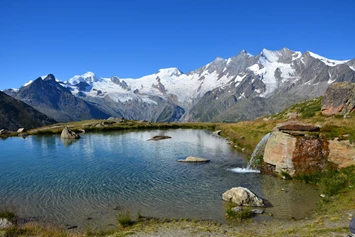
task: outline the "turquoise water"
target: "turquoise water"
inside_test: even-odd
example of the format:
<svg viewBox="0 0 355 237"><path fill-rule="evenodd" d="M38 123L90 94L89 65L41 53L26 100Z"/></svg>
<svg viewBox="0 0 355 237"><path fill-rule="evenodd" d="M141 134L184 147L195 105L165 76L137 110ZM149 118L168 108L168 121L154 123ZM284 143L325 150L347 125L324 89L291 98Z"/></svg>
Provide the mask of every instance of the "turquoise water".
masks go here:
<svg viewBox="0 0 355 237"><path fill-rule="evenodd" d="M83 134L81 139L71 144L61 140L60 136L31 136L24 139L13 137L0 141L1 154L0 159L0 208L14 209L23 217L57 224L62 226L77 225L81 228L105 228L117 224L116 214L128 211L135 217L139 211L144 216L164 218L185 218L224 221L224 210L221 198L222 193L235 186L247 187L260 196L268 199L273 205L273 211L276 217L285 218L305 215L307 208L302 211L294 203L300 202L304 207L306 199L311 210L318 194L312 187L278 180L255 173L238 174L230 171L231 168L246 166L246 158L231 148L224 139L214 136L210 132L201 130L166 130L123 132L115 132ZM190 164L177 162L178 159L183 159L189 156L196 156L210 159L211 162L204 164ZM169 135L171 139L156 141L146 141L154 135ZM278 192L284 187L292 194L290 197Z"/></svg>

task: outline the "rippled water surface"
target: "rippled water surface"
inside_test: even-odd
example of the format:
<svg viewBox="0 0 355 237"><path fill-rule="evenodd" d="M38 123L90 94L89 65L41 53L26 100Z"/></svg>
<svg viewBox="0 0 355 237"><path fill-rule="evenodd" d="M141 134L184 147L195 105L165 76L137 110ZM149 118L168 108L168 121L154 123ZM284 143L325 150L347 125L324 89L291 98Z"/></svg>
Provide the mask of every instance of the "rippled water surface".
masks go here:
<svg viewBox="0 0 355 237"><path fill-rule="evenodd" d="M80 140L70 144L62 141L59 136L31 136L25 139L15 137L0 141L1 154L0 159L0 208L15 208L20 215L27 217L36 217L43 221L53 222L62 225L77 225L82 228L95 227L108 227L117 223L116 217L117 213L128 211L134 216L139 212L145 216L176 218L210 219L224 221L224 207L221 198L222 193L235 186L247 187L260 196L267 199L274 206L268 210L279 218L303 217L305 213L313 208L318 197L318 193L313 187L294 182L284 181L254 173L234 173L230 169L246 166L245 157L231 149L224 139L214 136L210 132L199 130L179 130L165 130L84 134ZM183 159L189 156L196 156L210 159L211 162L204 164L190 164L177 162L178 159ZM156 141L146 141L154 135L169 135L171 139Z"/></svg>

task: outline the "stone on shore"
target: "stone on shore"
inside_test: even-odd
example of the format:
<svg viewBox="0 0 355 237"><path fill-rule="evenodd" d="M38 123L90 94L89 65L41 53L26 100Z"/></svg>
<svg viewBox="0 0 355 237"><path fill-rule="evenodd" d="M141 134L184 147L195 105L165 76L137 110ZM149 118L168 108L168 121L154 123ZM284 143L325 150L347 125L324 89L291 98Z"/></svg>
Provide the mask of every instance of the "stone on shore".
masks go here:
<svg viewBox="0 0 355 237"><path fill-rule="evenodd" d="M190 156L185 159L181 159L177 161L179 162L183 162L198 163L205 163L211 161L208 159L196 157Z"/></svg>
<svg viewBox="0 0 355 237"><path fill-rule="evenodd" d="M246 206L263 207L265 206L264 202L262 199L258 197L252 192L248 189L243 187L235 187L231 189L222 194L222 198L223 200L228 202L232 202L240 206Z"/></svg>
<svg viewBox="0 0 355 237"><path fill-rule="evenodd" d="M12 223L8 220L5 218L0 218L0 229L2 229L9 228L13 226L13 223Z"/></svg>
<svg viewBox="0 0 355 237"><path fill-rule="evenodd" d="M22 133L26 132L26 129L24 128L19 128L17 131L17 133Z"/></svg>
<svg viewBox="0 0 355 237"><path fill-rule="evenodd" d="M66 139L79 139L80 137L79 135L72 131L69 127L65 127L62 132L61 134L61 138Z"/></svg>

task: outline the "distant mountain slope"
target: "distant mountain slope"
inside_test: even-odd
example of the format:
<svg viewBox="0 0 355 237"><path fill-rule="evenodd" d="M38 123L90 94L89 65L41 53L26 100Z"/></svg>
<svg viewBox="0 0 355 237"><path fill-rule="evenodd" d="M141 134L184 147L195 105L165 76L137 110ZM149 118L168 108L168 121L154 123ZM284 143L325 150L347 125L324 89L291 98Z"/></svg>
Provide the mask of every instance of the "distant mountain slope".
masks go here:
<svg viewBox="0 0 355 237"><path fill-rule="evenodd" d="M0 92L0 129L4 129L8 130L17 131L18 128L22 128L30 129L56 123L56 121L47 117L47 116L41 113L30 106L24 103L9 96L2 92Z"/></svg>
<svg viewBox="0 0 355 237"><path fill-rule="evenodd" d="M17 93L14 94L15 98L21 100L34 108L59 122L75 121L96 118L109 118L108 114L99 109L94 105L72 95L71 91L60 83L56 81L54 75L50 74L43 78L38 78L32 82L20 88Z"/></svg>
<svg viewBox="0 0 355 237"><path fill-rule="evenodd" d="M355 82L355 60L332 60L308 51L303 53L285 48L277 51L264 49L257 55L252 55L243 50L239 54L228 59L218 58L198 69L185 73L176 68L161 69L157 72L137 79L113 77L107 78L100 77L91 72L75 76L64 82L56 82L56 93L50 87L42 88L40 83L44 83L46 79L27 82L19 92L6 89L6 93L28 103L48 115L58 113L62 116L55 117L58 121L78 120L83 118L74 114L73 106L70 108L57 106L58 102L47 104L62 94L74 100L70 95L74 95L78 99L84 100L109 116L122 116L129 119L155 121L227 121L231 122L255 118L262 115L279 112L291 104L305 99L314 98L324 94L327 87L333 83L342 81ZM27 97L25 88L30 88L36 83L35 93ZM49 97L47 92L39 91L51 91ZM75 104L73 100L67 104Z"/></svg>

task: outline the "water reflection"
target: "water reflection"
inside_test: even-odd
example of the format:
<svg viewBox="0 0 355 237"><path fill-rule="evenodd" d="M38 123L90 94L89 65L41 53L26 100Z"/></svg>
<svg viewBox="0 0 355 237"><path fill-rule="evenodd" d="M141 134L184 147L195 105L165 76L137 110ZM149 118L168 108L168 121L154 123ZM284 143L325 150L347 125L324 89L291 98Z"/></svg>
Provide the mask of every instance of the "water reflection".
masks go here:
<svg viewBox="0 0 355 237"><path fill-rule="evenodd" d="M79 139L67 139L61 138L61 141L65 147L67 147L77 142Z"/></svg>
<svg viewBox="0 0 355 237"><path fill-rule="evenodd" d="M305 217L310 212L316 208L316 204L319 200L319 192L315 186L296 181L283 180L275 178L268 176L262 176L261 180L264 196L264 198L268 200L272 206L266 210L273 214L276 218L291 219L301 219Z"/></svg>

